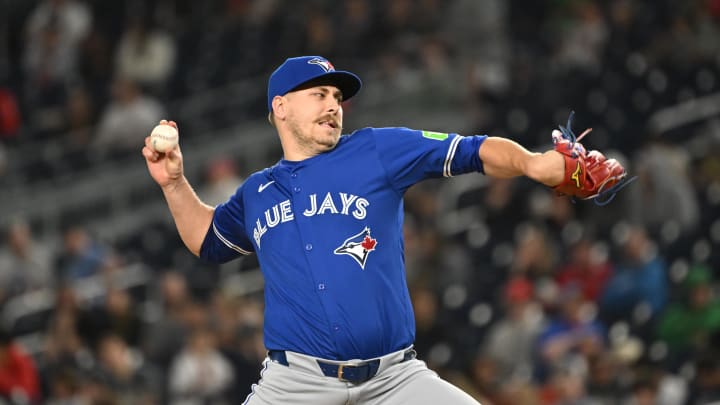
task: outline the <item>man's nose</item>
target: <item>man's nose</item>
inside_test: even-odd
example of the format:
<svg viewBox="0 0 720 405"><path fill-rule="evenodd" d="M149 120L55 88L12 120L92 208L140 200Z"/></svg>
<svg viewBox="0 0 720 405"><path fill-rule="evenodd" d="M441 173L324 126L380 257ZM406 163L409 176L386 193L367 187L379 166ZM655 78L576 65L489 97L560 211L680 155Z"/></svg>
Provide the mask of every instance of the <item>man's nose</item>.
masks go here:
<svg viewBox="0 0 720 405"><path fill-rule="evenodd" d="M338 111L341 105L341 102L338 100L333 98L328 102L327 109L330 112L334 112Z"/></svg>

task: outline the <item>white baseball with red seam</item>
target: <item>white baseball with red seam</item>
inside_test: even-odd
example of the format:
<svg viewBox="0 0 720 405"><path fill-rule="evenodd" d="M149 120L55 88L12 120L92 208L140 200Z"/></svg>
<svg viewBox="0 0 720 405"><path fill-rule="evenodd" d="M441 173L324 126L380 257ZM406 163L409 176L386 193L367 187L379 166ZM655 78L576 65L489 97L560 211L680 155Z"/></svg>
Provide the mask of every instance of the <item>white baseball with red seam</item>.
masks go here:
<svg viewBox="0 0 720 405"><path fill-rule="evenodd" d="M171 125L163 124L155 126L150 135L151 144L154 150L161 153L167 152L173 149L178 143L179 137L177 129Z"/></svg>

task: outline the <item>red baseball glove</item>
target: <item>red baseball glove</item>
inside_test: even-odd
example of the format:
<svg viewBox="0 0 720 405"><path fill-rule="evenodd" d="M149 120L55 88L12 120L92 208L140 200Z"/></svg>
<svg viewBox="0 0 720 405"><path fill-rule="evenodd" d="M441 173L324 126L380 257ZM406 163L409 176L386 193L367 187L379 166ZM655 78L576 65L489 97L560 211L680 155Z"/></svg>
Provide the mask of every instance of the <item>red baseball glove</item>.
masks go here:
<svg viewBox="0 0 720 405"><path fill-rule="evenodd" d="M563 155L565 162L565 173L564 180L552 189L563 195L567 195L581 199L593 199L599 205L604 205L610 202L618 191L634 179L626 180L627 173L620 163L614 159L607 159L603 154L596 150L587 152L585 148L579 141L592 130L586 130L577 138L571 129L574 112L572 112L568 120L567 127L560 126L560 130L554 130L552 134L555 150Z"/></svg>

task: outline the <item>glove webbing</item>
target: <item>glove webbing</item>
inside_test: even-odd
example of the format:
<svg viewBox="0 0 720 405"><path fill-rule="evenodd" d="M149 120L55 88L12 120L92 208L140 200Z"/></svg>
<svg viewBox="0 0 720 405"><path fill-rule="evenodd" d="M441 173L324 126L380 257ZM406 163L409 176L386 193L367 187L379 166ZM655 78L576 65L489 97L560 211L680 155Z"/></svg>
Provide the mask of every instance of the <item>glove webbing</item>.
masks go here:
<svg viewBox="0 0 720 405"><path fill-rule="evenodd" d="M631 178L624 178L620 180L614 185L608 189L600 191L596 196L591 198L596 205L603 206L611 202L619 191L630 183L636 180L638 176L634 176ZM566 126L559 125L563 138L569 141L568 150L573 149L573 158L577 158L577 153L574 149L576 142L578 142L593 129L589 128L582 133L578 138L572 130L572 123L574 118L575 112L571 110ZM576 199L572 196L571 200L574 204ZM605 199L601 199L606 196L608 197Z"/></svg>

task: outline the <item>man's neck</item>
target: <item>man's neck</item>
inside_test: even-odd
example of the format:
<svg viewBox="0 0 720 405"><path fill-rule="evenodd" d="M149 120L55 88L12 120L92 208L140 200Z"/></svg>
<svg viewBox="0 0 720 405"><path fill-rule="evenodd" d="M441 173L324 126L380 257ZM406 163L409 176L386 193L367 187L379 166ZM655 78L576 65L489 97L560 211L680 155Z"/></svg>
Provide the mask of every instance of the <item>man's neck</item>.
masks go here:
<svg viewBox="0 0 720 405"><path fill-rule="evenodd" d="M296 150L291 150L287 148L283 147L283 159L288 161L297 162L305 160L317 155L319 153L312 154L295 149Z"/></svg>
<svg viewBox="0 0 720 405"><path fill-rule="evenodd" d="M283 158L288 161L299 162L310 158L316 156L322 152L313 149L309 146L300 144L291 134L279 135L283 152Z"/></svg>

